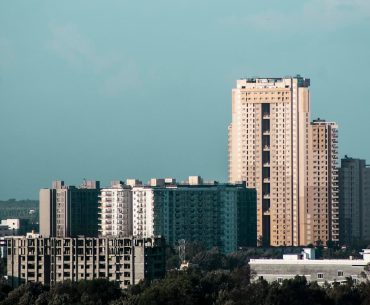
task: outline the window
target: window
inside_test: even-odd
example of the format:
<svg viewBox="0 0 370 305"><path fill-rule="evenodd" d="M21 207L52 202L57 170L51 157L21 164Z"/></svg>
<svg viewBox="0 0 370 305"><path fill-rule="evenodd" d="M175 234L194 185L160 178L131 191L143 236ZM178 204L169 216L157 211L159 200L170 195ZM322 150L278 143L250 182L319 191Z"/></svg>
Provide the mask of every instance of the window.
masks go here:
<svg viewBox="0 0 370 305"><path fill-rule="evenodd" d="M342 277L343 275L343 271L339 271L338 270L337 275Z"/></svg>
<svg viewBox="0 0 370 305"><path fill-rule="evenodd" d="M278 276L277 281L278 283L282 283L283 282L283 278L279 277Z"/></svg>
<svg viewBox="0 0 370 305"><path fill-rule="evenodd" d="M318 273L317 276L318 279L323 279L324 278L324 274L322 273Z"/></svg>

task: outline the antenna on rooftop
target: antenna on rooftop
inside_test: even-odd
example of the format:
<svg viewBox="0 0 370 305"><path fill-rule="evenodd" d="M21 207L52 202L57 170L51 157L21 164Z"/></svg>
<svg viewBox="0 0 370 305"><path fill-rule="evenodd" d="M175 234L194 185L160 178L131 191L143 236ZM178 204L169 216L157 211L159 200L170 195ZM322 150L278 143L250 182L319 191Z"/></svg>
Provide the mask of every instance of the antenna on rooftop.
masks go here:
<svg viewBox="0 0 370 305"><path fill-rule="evenodd" d="M183 263L185 262L186 254L186 243L185 239L181 239L177 242L179 243L178 249L179 253L179 257L182 264Z"/></svg>

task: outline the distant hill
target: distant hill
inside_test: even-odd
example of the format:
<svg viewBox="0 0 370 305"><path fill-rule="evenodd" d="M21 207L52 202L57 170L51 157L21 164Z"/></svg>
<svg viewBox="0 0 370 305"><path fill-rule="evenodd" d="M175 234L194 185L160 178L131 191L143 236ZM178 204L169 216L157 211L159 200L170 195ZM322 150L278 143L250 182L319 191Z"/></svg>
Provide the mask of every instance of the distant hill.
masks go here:
<svg viewBox="0 0 370 305"><path fill-rule="evenodd" d="M0 199L0 219L16 218L25 219L29 219L30 223L37 223L39 216L39 200L30 200L28 199L24 200L20 200L10 199L5 201Z"/></svg>

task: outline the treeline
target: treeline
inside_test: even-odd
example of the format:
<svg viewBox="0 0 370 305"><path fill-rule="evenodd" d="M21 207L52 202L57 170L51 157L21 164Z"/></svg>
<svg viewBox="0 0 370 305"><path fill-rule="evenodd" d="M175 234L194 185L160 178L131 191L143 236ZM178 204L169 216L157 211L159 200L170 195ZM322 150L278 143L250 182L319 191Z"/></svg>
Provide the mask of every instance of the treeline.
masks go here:
<svg viewBox="0 0 370 305"><path fill-rule="evenodd" d="M297 277L291 280L285 280L282 284L274 283L270 284L263 280L254 281L248 263L250 258L281 258L284 253L299 253L300 248L250 248L227 255L220 253L217 249L207 250L201 245L197 243L186 243L186 258L190 263L189 270L179 271L180 264L177 250L167 247L167 274L165 278L149 282L144 281L125 290L121 290L116 283L101 279L90 281L56 283L52 288L36 283L27 283L13 290L4 283L0 284L0 305L60 305L64 304L99 305L164 305L168 304L175 305L223 305L255 305L312 304L355 305L370 304L370 283L355 285L349 278L347 284L343 285L335 284L321 287L314 283L308 283L304 277ZM323 257L344 258L356 253L357 249L327 249L318 247L317 250Z"/></svg>
<svg viewBox="0 0 370 305"><path fill-rule="evenodd" d="M308 283L304 277L299 277L289 280L285 280L282 284L274 283L270 284L263 280L250 282L247 268L239 268L231 272L220 271L202 272L198 270L178 271L169 272L166 278L149 283L142 282L122 291L115 283L102 279L74 283L67 281L63 283L59 283L50 288L37 283L29 283L12 290L6 284L0 284L0 305L100 305L208 305L281 305L285 304L294 305L370 305L370 283L365 283L354 286L351 281L344 285L337 285L320 287L315 283Z"/></svg>
<svg viewBox="0 0 370 305"><path fill-rule="evenodd" d="M144 281L125 290L120 289L116 283L101 279L86 281L57 283L54 287L49 287L36 283L25 284L13 290L5 284L0 284L0 305L60 305L64 304L87 305L178 305L278 305L288 304L293 305L313 305L317 304L342 305L370 305L370 282L354 285L350 278L345 285L334 284L321 287L314 283L308 283L304 277L286 280L282 284L274 283L270 284L263 280L254 281L247 262L253 257L281 257L282 253L298 251L300 248L292 248L246 249L226 256L215 249L207 251L203 249L201 245L194 243L186 246L187 259L191 262L191 268L184 271L175 270L179 267L179 261L177 253L174 249L168 248L167 253L168 257L167 261L168 271L165 278L149 282ZM347 255L349 250L332 250L331 255L338 256Z"/></svg>
<svg viewBox="0 0 370 305"><path fill-rule="evenodd" d="M300 254L302 251L302 247L272 247L264 248L260 247L243 249L228 255L221 254L217 249L206 250L202 244L195 242L186 242L186 260L193 264L194 264L204 271L209 271L219 269L226 270L224 269L232 270L235 268L246 265L250 259L259 258L272 258L281 259L284 254ZM360 251L367 247L362 246L357 248L341 248L337 246L330 248L320 245L314 248L316 249L316 259L347 259L351 256L354 258L361 258ZM168 247L166 252L167 262L167 270L178 269L180 265L178 252L175 248Z"/></svg>
<svg viewBox="0 0 370 305"><path fill-rule="evenodd" d="M0 219L7 219L12 218L27 219L31 223L38 223L39 213L39 200L29 200L31 199L21 200L9 199L7 200L0 200ZM34 210L34 213L30 213L30 210Z"/></svg>

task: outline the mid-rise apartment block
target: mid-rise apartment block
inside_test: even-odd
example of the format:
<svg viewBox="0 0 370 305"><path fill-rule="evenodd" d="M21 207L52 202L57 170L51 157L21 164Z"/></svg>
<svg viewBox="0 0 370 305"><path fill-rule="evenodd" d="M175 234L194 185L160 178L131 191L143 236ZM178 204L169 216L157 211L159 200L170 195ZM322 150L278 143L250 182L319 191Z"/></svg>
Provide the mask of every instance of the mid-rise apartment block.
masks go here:
<svg viewBox="0 0 370 305"><path fill-rule="evenodd" d="M246 188L245 183L229 184L219 184L214 181L210 183L203 182L201 177L192 175L186 183L175 183L175 179L152 179L150 185L146 185L133 187L133 236L164 236L167 242L174 246L182 239L189 241L198 241L208 248L217 247L224 252L234 252L239 246L256 246L256 195L255 190Z"/></svg>
<svg viewBox="0 0 370 305"><path fill-rule="evenodd" d="M362 159L351 158L346 156L345 158L341 160L341 167L339 173L339 185L340 225L340 239L342 244L351 245L360 245L370 242L370 167L366 165L366 161Z"/></svg>
<svg viewBox="0 0 370 305"><path fill-rule="evenodd" d="M99 226L99 234L102 236L132 236L132 192L131 187L126 185L121 181L112 181L110 188L105 188L101 189L100 196Z"/></svg>
<svg viewBox="0 0 370 305"><path fill-rule="evenodd" d="M308 161L309 165L307 194L308 199L305 223L307 229L305 239L305 244L314 244L320 241L325 245L329 242L339 243L339 197L338 174L338 127L336 123L318 119L311 122L310 130L309 145L310 145Z"/></svg>
<svg viewBox="0 0 370 305"><path fill-rule="evenodd" d="M79 187L65 185L63 181L54 181L51 189L40 189L39 203L40 207L39 211L40 215L40 234L45 237L72 237L80 235L93 236L98 236L98 214L100 187L99 181L86 181Z"/></svg>
<svg viewBox="0 0 370 305"><path fill-rule="evenodd" d="M301 76L280 78L250 78L238 80L236 86L232 91L232 121L229 127L229 182L246 181L248 186L257 190L257 233L260 244L276 246L285 245L289 246L305 244L305 225L307 196L306 191L308 167L307 162L308 148L308 133L310 122L310 80Z"/></svg>
<svg viewBox="0 0 370 305"><path fill-rule="evenodd" d="M26 282L39 282L46 285L53 285L58 282L88 280L103 278L120 283L120 288L126 288L144 279L148 280L163 277L165 273L165 243L163 238L143 238L107 237L95 238L91 237L63 238L53 237L49 238L35 237L17 237L7 239L7 272L9 284L15 287Z"/></svg>

